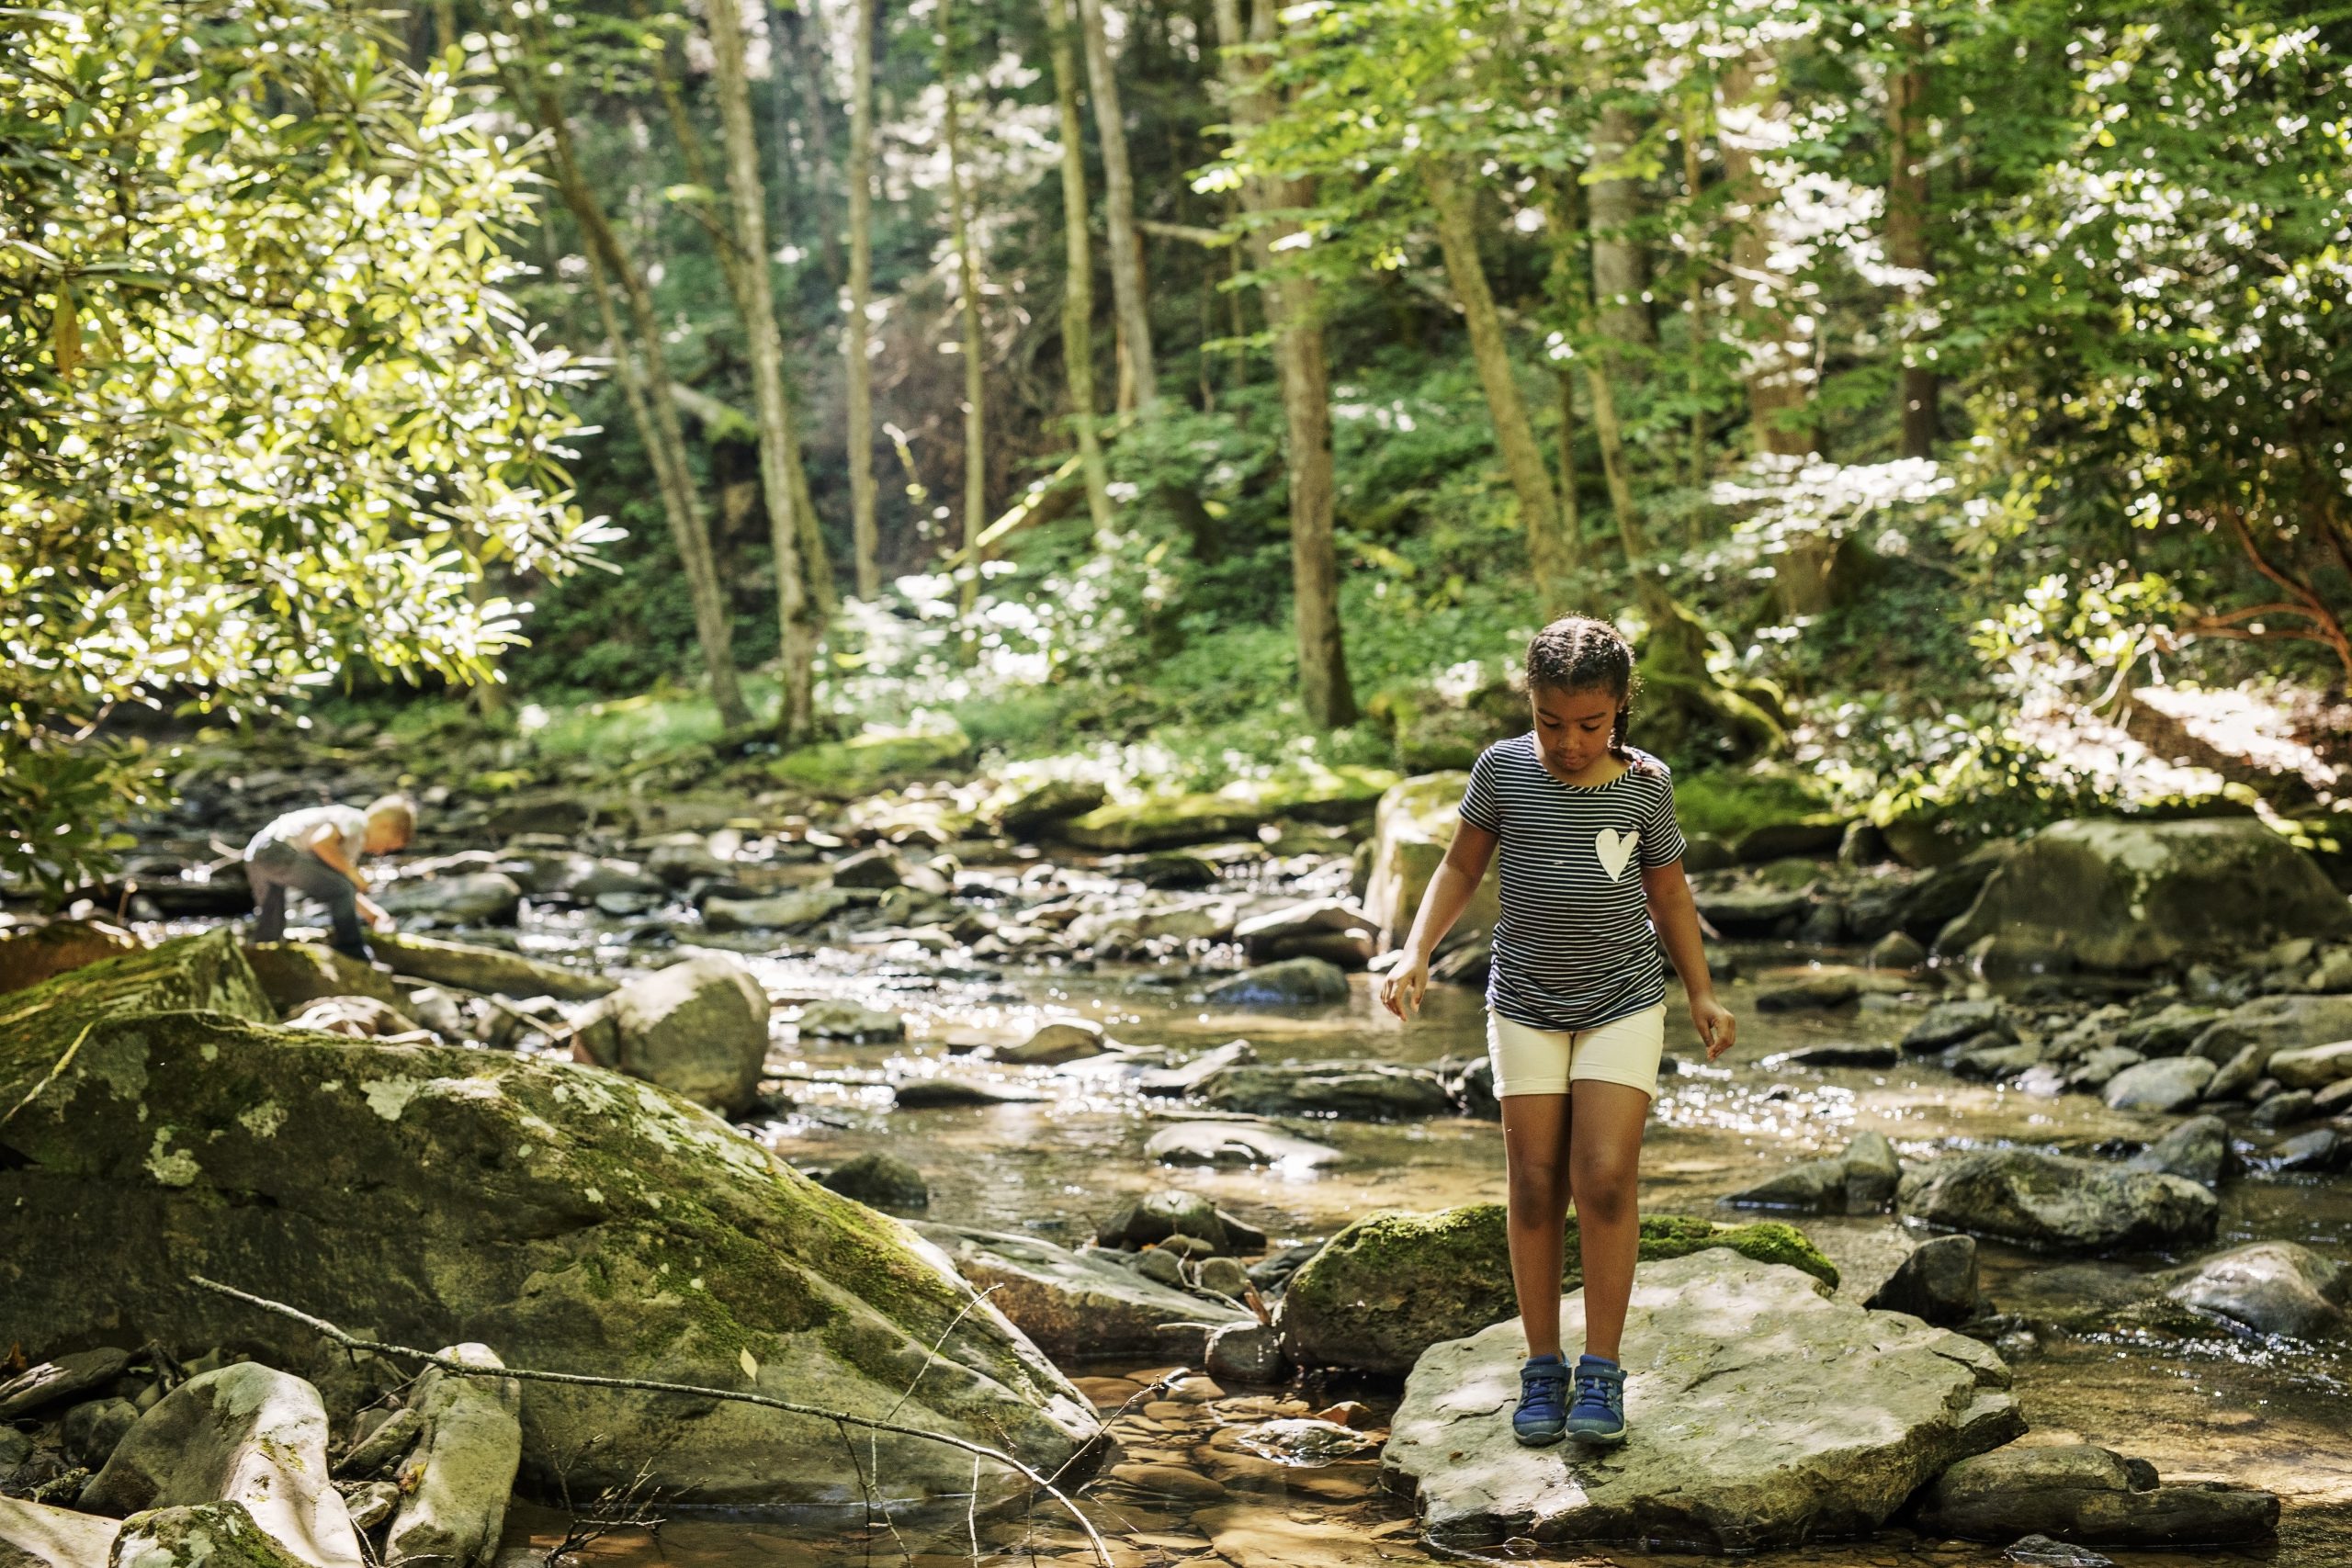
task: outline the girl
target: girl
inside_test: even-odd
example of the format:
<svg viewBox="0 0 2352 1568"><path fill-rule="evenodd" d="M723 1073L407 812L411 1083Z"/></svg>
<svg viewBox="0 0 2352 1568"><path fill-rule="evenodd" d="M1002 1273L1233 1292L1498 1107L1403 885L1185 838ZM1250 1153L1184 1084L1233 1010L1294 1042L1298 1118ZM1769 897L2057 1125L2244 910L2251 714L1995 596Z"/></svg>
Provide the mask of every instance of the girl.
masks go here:
<svg viewBox="0 0 2352 1568"><path fill-rule="evenodd" d="M1489 1048L1506 1136L1509 1252L1529 1351L1512 1426L1521 1443L1623 1442L1626 1430L1619 1350L1637 1251L1636 1162L1662 1053L1666 995L1659 940L1679 973L1697 1031L1712 1061L1733 1046L1736 1022L1714 997L1688 886L1667 765L1623 743L1636 679L1631 649L1609 624L1571 616L1550 624L1531 641L1526 660L1532 731L1490 747L1476 761L1448 854L1428 888L1408 941L1382 982L1382 1002L1401 1019L1419 1010L1433 951L1466 906L1500 845L1500 903L1487 995ZM1560 1354L1559 1321L1565 1219L1571 1196L1580 1221L1587 1341L1572 1377Z"/></svg>

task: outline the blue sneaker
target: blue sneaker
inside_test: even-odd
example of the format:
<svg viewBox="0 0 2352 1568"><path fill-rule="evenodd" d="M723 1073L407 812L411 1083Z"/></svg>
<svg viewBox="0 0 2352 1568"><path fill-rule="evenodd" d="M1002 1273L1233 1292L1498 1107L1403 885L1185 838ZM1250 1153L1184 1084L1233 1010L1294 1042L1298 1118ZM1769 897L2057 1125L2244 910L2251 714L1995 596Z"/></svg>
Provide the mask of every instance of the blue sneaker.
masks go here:
<svg viewBox="0 0 2352 1568"><path fill-rule="evenodd" d="M1521 1396L1511 1419L1515 1438L1524 1446L1543 1446L1560 1440L1566 1428L1568 1371L1557 1354L1530 1358L1521 1369Z"/></svg>
<svg viewBox="0 0 2352 1568"><path fill-rule="evenodd" d="M1574 1372L1576 1396L1562 1426L1567 1435L1582 1442L1609 1445L1623 1442L1626 1436L1623 1392L1625 1374L1617 1362L1587 1354L1580 1357Z"/></svg>

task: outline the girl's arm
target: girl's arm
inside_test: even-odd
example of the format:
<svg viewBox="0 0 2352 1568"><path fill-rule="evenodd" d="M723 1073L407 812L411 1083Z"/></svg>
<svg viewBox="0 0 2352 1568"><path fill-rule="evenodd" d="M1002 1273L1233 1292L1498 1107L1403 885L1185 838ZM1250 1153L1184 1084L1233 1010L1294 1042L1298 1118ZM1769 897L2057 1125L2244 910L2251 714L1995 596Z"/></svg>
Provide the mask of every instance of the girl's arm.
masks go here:
<svg viewBox="0 0 2352 1568"><path fill-rule="evenodd" d="M1733 1048L1736 1028L1735 1017L1716 1000L1705 959L1695 907L1679 859L1663 864L1641 868L1649 914L1684 987L1695 1026L1712 1061Z"/></svg>
<svg viewBox="0 0 2352 1568"><path fill-rule="evenodd" d="M1383 979L1380 995L1383 1004L1400 1019L1417 1011L1428 983L1428 967L1435 949L1470 903L1487 869L1499 836L1465 820L1460 822L1443 860L1428 886L1409 934L1398 957Z"/></svg>

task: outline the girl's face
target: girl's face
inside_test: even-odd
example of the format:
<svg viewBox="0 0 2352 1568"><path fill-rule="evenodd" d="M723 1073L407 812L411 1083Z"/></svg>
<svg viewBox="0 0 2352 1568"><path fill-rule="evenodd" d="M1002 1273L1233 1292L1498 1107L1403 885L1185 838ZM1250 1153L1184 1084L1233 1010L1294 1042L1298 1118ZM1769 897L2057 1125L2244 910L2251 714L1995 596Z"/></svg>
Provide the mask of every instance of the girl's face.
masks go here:
<svg viewBox="0 0 2352 1568"><path fill-rule="evenodd" d="M1619 699L1606 689L1594 688L1569 693L1539 686L1531 693L1534 735L1544 759L1555 773L1573 776L1592 766L1607 754L1610 736L1619 710Z"/></svg>

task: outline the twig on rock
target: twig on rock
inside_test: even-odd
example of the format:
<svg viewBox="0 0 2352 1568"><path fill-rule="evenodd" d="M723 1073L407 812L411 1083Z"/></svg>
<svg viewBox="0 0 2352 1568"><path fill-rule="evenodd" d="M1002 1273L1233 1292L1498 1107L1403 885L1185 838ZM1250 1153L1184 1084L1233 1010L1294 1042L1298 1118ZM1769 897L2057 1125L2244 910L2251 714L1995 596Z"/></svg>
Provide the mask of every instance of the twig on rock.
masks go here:
<svg viewBox="0 0 2352 1568"><path fill-rule="evenodd" d="M665 1382L554 1372L513 1366L485 1367L413 1348L359 1338L327 1321L283 1303L191 1273L189 1280L200 1288L300 1323L348 1349L360 1349L422 1361L457 1376L514 1379L517 1381L671 1394L741 1403L892 1434L943 1444L1004 1465L1046 1494L1079 1524L1102 1568L1113 1568L1105 1542L1080 1509L1051 1482L1009 1453L959 1437L745 1392Z"/></svg>

